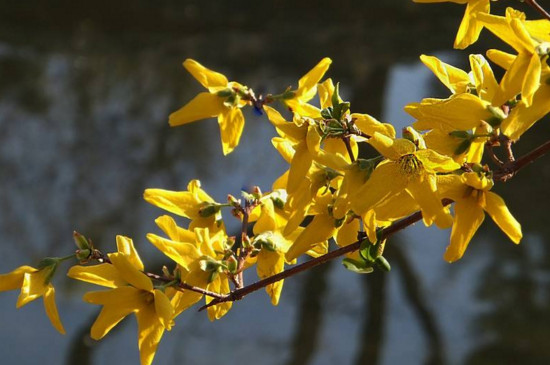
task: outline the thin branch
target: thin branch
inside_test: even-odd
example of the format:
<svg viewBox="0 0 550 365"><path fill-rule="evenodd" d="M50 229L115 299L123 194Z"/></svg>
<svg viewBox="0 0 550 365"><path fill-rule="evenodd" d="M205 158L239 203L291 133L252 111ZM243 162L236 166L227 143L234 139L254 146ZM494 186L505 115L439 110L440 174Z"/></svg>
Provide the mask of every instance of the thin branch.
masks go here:
<svg viewBox="0 0 550 365"><path fill-rule="evenodd" d="M505 164L502 168L495 172L493 179L497 181L506 181L513 177L517 172L537 159L550 151L550 142L549 140L532 151L523 156L516 160Z"/></svg>
<svg viewBox="0 0 550 365"><path fill-rule="evenodd" d="M216 299L221 299L225 298L225 295L217 293L198 287L193 286L183 282L180 282L176 285L181 289L193 291L204 295L212 297ZM167 283L173 281L174 279L167 278L163 276L152 273L147 272L145 275L155 280L160 281Z"/></svg>
<svg viewBox="0 0 550 365"><path fill-rule="evenodd" d="M347 246L337 249L326 254L292 267L284 271L236 290L220 298L215 299L206 305L203 306L198 310L201 311L209 307L223 302L240 300L245 296L266 286L312 268L336 258L359 249L362 241L361 240ZM403 219L384 229L381 234L381 240L386 239L399 231L415 223L422 219L422 213L419 211ZM445 199L442 202L444 206L451 204L453 200Z"/></svg>
<svg viewBox="0 0 550 365"><path fill-rule="evenodd" d="M326 254L292 267L282 272L249 285L235 290L225 295L221 295L199 309L201 311L211 306L221 303L231 301L236 301L253 292L279 281L341 256L359 249L362 241L360 240L347 246L337 249ZM550 141L547 142L525 155L516 160L504 164L502 168L496 171L493 178L498 181L505 181L515 175L518 171L546 153L550 151ZM422 213L419 211L411 215L398 221L390 226L384 229L381 234L381 240L385 239L422 219ZM453 202L451 199L443 199L442 203L445 207Z"/></svg>
<svg viewBox="0 0 550 365"><path fill-rule="evenodd" d="M536 0L525 0L523 1L532 7L536 10L544 17L549 20L550 20L550 15L543 7L538 4Z"/></svg>

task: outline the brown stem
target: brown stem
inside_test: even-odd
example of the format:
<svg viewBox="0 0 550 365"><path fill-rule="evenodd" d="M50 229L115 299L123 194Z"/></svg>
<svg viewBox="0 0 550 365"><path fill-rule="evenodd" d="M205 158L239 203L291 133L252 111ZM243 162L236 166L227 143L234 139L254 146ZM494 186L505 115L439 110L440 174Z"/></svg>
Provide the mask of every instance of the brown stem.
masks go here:
<svg viewBox="0 0 550 365"><path fill-rule="evenodd" d="M193 286L183 282L179 282L177 285L179 288L192 291L208 296L212 297L216 299L221 299L225 297L225 295L217 293L198 287ZM173 279L167 278L163 276L148 272L144 274L152 279L163 282L167 283L173 281Z"/></svg>
<svg viewBox="0 0 550 365"><path fill-rule="evenodd" d="M516 160L511 161L505 164L502 168L495 172L493 179L497 181L506 181L515 175L518 171L531 163L548 152L550 151L550 142L549 140L532 151L523 156Z"/></svg>
<svg viewBox="0 0 550 365"><path fill-rule="evenodd" d="M346 135L342 139L346 147L346 149L350 158L351 162L355 162L355 158L351 145L350 141L350 137Z"/></svg>
<svg viewBox="0 0 550 365"><path fill-rule="evenodd" d="M199 308L199 312L211 306L224 302L240 300L245 296L269 285L336 258L359 249L362 241L358 241L347 246L337 249L326 254L290 268L280 273L256 282L245 287L239 288L226 295L220 295L208 304ZM550 151L550 140L543 144L532 151L516 160L504 164L502 168L495 172L493 179L500 181L505 181L513 176L521 169L543 155ZM411 215L396 222L382 231L381 236L382 240L386 239L397 232L421 220L423 214L419 211ZM453 200L447 199L443 199L441 203L445 206L451 204Z"/></svg>
<svg viewBox="0 0 550 365"><path fill-rule="evenodd" d="M198 310L201 311L209 307L223 302L240 300L245 296L266 286L314 267L351 252L355 251L359 249L362 241L358 241L347 246L337 249L326 254L292 267L284 271L236 290L220 298L215 299L206 305L203 306ZM381 241L403 229L422 219L422 213L419 211L399 221L384 229L381 234ZM441 201L445 206L451 204L453 200L445 199Z"/></svg>
<svg viewBox="0 0 550 365"><path fill-rule="evenodd" d="M523 1L532 7L536 10L544 17L549 20L550 20L550 15L543 7L538 4L536 0L525 0Z"/></svg>

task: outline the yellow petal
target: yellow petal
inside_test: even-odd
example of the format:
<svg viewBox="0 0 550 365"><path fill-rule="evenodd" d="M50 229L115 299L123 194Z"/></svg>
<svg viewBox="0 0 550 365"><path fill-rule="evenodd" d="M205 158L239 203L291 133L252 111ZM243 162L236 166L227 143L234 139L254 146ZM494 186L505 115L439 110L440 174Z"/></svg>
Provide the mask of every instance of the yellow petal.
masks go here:
<svg viewBox="0 0 550 365"><path fill-rule="evenodd" d="M108 254L108 256L112 263L126 282L130 284L136 288L141 289L147 291L153 291L153 285L150 278L149 278L142 272L135 267L129 260L127 256L121 253Z"/></svg>
<svg viewBox="0 0 550 365"><path fill-rule="evenodd" d="M61 333L61 334L65 334L65 330L62 324L60 319L55 301L55 290L53 286L49 285L44 295L44 305L46 313L51 323L57 331Z"/></svg>
<svg viewBox="0 0 550 365"><path fill-rule="evenodd" d="M201 201L198 201L196 195L186 191L172 191L160 189L146 189L144 193L144 199L151 204L175 214L177 214L192 219L200 217L199 210Z"/></svg>
<svg viewBox="0 0 550 365"><path fill-rule="evenodd" d="M106 263L102 264L89 266L84 266L78 265L71 267L67 274L71 278L94 284L113 288L127 285L127 283L117 269L113 265Z"/></svg>
<svg viewBox="0 0 550 365"><path fill-rule="evenodd" d="M382 123L370 115L366 114L353 113L351 116L354 121L355 125L365 134L369 136L373 136L376 131L381 134L391 138L395 138L396 133L394 127L390 124L386 123Z"/></svg>
<svg viewBox="0 0 550 365"><path fill-rule="evenodd" d="M438 78L452 93L460 93L465 92L470 81L468 74L464 71L460 69L443 62L436 57L433 56L421 55L420 59Z"/></svg>
<svg viewBox="0 0 550 365"><path fill-rule="evenodd" d="M141 365L150 365L153 361L158 346L164 332L165 328L159 319L155 310L154 306L149 305L144 307L137 312L136 311L136 316L138 324L138 346L140 354L140 361Z"/></svg>
<svg viewBox="0 0 550 365"><path fill-rule="evenodd" d="M130 263L138 270L142 271L144 270L144 266L134 246L132 239L128 237L117 235L116 238L118 252L123 253L127 258Z"/></svg>
<svg viewBox="0 0 550 365"><path fill-rule="evenodd" d="M448 246L444 255L444 259L449 262L454 262L462 257L471 239L483 221L485 216L483 211L474 199L462 199L457 201L456 200L454 207L455 217L452 229L450 245Z"/></svg>
<svg viewBox="0 0 550 365"><path fill-rule="evenodd" d="M358 219L354 219L348 223L344 223L339 229L335 240L339 247L343 247L352 244L358 240L358 232L360 229L360 223Z"/></svg>
<svg viewBox="0 0 550 365"><path fill-rule="evenodd" d="M230 290L229 283L225 275L220 275L208 285L207 289L213 292L224 294L228 294ZM232 302L226 302L212 306L207 309L209 319L212 321L219 319L225 315L230 309L232 305ZM213 299L207 296L206 299L206 303L208 303Z"/></svg>
<svg viewBox="0 0 550 365"><path fill-rule="evenodd" d="M407 186L407 190L418 204L421 209L423 217L423 221L426 226L430 226L435 221L438 227L443 229L448 228L452 225L452 218L444 208L439 197L436 193L437 189L435 175L427 174L416 179L412 179Z"/></svg>
<svg viewBox="0 0 550 365"><path fill-rule="evenodd" d="M398 160L401 156L414 153L416 149L415 145L411 141L404 139L393 139L377 132L375 132L373 136L368 141L377 151L385 157L391 160Z"/></svg>
<svg viewBox="0 0 550 365"><path fill-rule="evenodd" d="M430 172L451 172L461 168L460 164L456 163L453 159L447 156L442 155L430 149L426 149L424 150L420 150L415 153L415 155L422 163L425 169Z"/></svg>
<svg viewBox="0 0 550 365"><path fill-rule="evenodd" d="M490 192L485 192L486 203L485 210L504 233L506 233L511 240L515 243L519 243L522 237L521 225L510 213L503 199L497 194Z"/></svg>
<svg viewBox="0 0 550 365"><path fill-rule="evenodd" d="M349 164L346 160L342 155L338 154L330 153L325 151L320 148L321 141L321 137L315 127L310 126L308 130L307 139L307 147L309 152L312 156L315 161L320 164L331 168L335 170L342 170Z"/></svg>
<svg viewBox="0 0 550 365"><path fill-rule="evenodd" d="M263 279L275 275L284 270L284 260L285 262L284 254L277 252L262 249L257 257L257 268L258 278ZM283 280L271 284L266 287L266 291L270 297L272 305L278 305L279 300L283 285Z"/></svg>
<svg viewBox="0 0 550 365"><path fill-rule="evenodd" d="M316 92L316 88L317 84L321 79L324 75L332 62L330 58L326 57L321 60L318 64L299 80L297 94L297 98L302 101L306 102L312 99Z"/></svg>
<svg viewBox="0 0 550 365"><path fill-rule="evenodd" d="M84 295L83 300L92 304L99 304L104 306L96 320L92 326L91 331L91 338L98 340L102 338L127 315L135 311L145 305L144 298L144 294L153 295L150 293L145 293L138 289L127 286L123 287L104 291L89 292Z"/></svg>
<svg viewBox="0 0 550 365"><path fill-rule="evenodd" d="M291 246L286 255L286 260L291 261L312 248L316 245L325 241L332 237L336 232L334 218L326 214L320 214L315 216L303 232L298 237L292 246Z"/></svg>
<svg viewBox="0 0 550 365"><path fill-rule="evenodd" d="M46 282L52 271L48 268L45 268L38 271L30 272L24 274L23 282L21 287L21 291L16 304L16 307L19 308L36 299L44 295L50 284Z"/></svg>
<svg viewBox="0 0 550 365"><path fill-rule="evenodd" d="M528 108L522 101L514 108L512 110L507 118L502 122L501 129L502 133L509 137L510 139L515 140L519 139L531 126L550 112L550 85L543 84L534 95L532 104Z"/></svg>
<svg viewBox="0 0 550 365"><path fill-rule="evenodd" d="M21 266L8 273L0 275L0 291L5 291L12 290L20 288L23 284L24 275L27 273L35 272L39 270L29 266Z"/></svg>
<svg viewBox="0 0 550 365"><path fill-rule="evenodd" d="M479 96L484 100L488 101L492 101L496 92L497 92L499 87L498 83L488 62L482 55L477 54L473 54L469 56L470 64L475 83L476 89Z"/></svg>
<svg viewBox="0 0 550 365"><path fill-rule="evenodd" d="M489 0L478 0L474 1L468 1L464 16L458 30L454 45L454 48L463 49L476 42L483 27L483 26L480 22L476 20L476 15L480 13L489 13L490 9L490 5Z"/></svg>
<svg viewBox="0 0 550 365"><path fill-rule="evenodd" d="M167 330L171 330L172 320L174 316L174 311L172 306L170 300L163 291L156 289L153 291L154 297L154 301L155 311L158 318L161 323Z"/></svg>
<svg viewBox="0 0 550 365"><path fill-rule="evenodd" d="M155 222L172 241L187 242L195 242L195 234L191 231L178 226L175 221L171 216L166 215L156 218Z"/></svg>
<svg viewBox="0 0 550 365"><path fill-rule="evenodd" d="M302 128L296 125L295 123L287 121L285 119L278 111L268 106L264 106L264 109L270 122L273 124L280 136L291 141L296 143L304 139L307 132L307 128Z"/></svg>
<svg viewBox="0 0 550 365"><path fill-rule="evenodd" d="M238 144L244 128L245 120L241 110L235 107L227 108L218 116L218 122L220 129L223 153L225 155L230 154Z"/></svg>
<svg viewBox="0 0 550 365"><path fill-rule="evenodd" d="M228 82L227 78L222 74L211 70L205 67L196 61L191 59L186 59L183 64L187 71L192 74L194 78L198 81L206 88L214 88L227 86Z"/></svg>
<svg viewBox="0 0 550 365"><path fill-rule="evenodd" d="M296 152L292 160L289 172L287 187L288 194L292 194L297 191L313 162L312 157L308 149L307 143L304 141L295 147Z"/></svg>
<svg viewBox="0 0 550 365"><path fill-rule="evenodd" d="M370 176L369 180L350 197L351 209L357 214L362 215L378 204L402 191L407 186L407 177L401 171L397 163L391 162L379 164Z"/></svg>
<svg viewBox="0 0 550 365"><path fill-rule="evenodd" d="M324 109L328 107L332 106L332 98L334 91L334 86L332 80L331 78L327 79L322 83L318 85L318 90L321 108Z"/></svg>
<svg viewBox="0 0 550 365"><path fill-rule="evenodd" d="M201 255L197 248L194 244L187 242L177 242L152 234L147 234L147 239L158 249L171 259L173 260L187 270L188 270L193 262L199 259Z"/></svg>
<svg viewBox="0 0 550 365"><path fill-rule="evenodd" d="M517 56L509 53L508 53L495 49L489 49L487 52L487 57L493 62L502 68L506 70L510 68L514 61L516 57Z"/></svg>
<svg viewBox="0 0 550 365"><path fill-rule="evenodd" d="M180 109L169 115L169 122L170 126L177 126L203 119L215 117L219 115L223 112L228 109L223 103L223 99L215 94L213 94L206 92L199 93L199 94Z"/></svg>

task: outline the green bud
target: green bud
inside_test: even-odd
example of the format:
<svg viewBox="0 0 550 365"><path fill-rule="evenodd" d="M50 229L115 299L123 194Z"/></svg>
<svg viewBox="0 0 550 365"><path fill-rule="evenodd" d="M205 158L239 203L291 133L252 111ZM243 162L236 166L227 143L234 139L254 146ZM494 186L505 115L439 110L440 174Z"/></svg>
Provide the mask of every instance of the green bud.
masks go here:
<svg viewBox="0 0 550 365"><path fill-rule="evenodd" d="M273 203L275 207L279 208L280 209L284 209L287 199L287 194L286 190L280 189L273 191L269 196Z"/></svg>
<svg viewBox="0 0 550 365"><path fill-rule="evenodd" d="M333 108L331 107L327 107L329 108L322 109L321 112L321 116L325 119L333 119Z"/></svg>
<svg viewBox="0 0 550 365"><path fill-rule="evenodd" d="M82 261L86 260L90 257L91 253L91 250L89 249L81 249L77 250L75 255L78 260Z"/></svg>
<svg viewBox="0 0 550 365"><path fill-rule="evenodd" d="M361 274L367 274L373 272L374 270L371 264L366 262L361 261L348 258L344 258L342 262L345 268L353 272Z"/></svg>
<svg viewBox="0 0 550 365"><path fill-rule="evenodd" d="M218 271L212 271L212 273L211 271L208 279L208 283L211 283L212 282L218 277L219 273Z"/></svg>
<svg viewBox="0 0 550 365"><path fill-rule="evenodd" d="M286 90L281 96L282 99L285 100L292 99L296 97L296 92L291 90Z"/></svg>
<svg viewBox="0 0 550 365"><path fill-rule="evenodd" d="M453 131L449 133L450 136L461 139L467 139L471 137L471 135L469 132L465 131Z"/></svg>
<svg viewBox="0 0 550 365"><path fill-rule="evenodd" d="M486 120L485 121L490 125L493 127L498 127L501 123L507 116L501 108L489 105L488 107L487 105L487 109L492 115L492 117L491 117Z"/></svg>
<svg viewBox="0 0 550 365"><path fill-rule="evenodd" d="M235 274L237 270L238 266L238 262L237 260L234 256L230 256L225 262L225 264L227 268L230 273Z"/></svg>
<svg viewBox="0 0 550 365"><path fill-rule="evenodd" d="M226 89L218 91L216 94L220 97L228 97L232 95L233 95L234 91L230 88L226 88Z"/></svg>
<svg viewBox="0 0 550 365"><path fill-rule="evenodd" d="M38 269L41 269L58 265L60 261L60 259L56 257L48 257L41 260L38 265Z"/></svg>
<svg viewBox="0 0 550 365"><path fill-rule="evenodd" d="M199 261L199 266L202 271L208 272L217 271L221 264L214 260L208 257Z"/></svg>
<svg viewBox="0 0 550 365"><path fill-rule="evenodd" d="M462 141L455 150L454 153L455 155L459 155L466 152L470 147L472 142L472 140L468 139L466 139Z"/></svg>
<svg viewBox="0 0 550 365"><path fill-rule="evenodd" d="M380 256L376 258L375 262L376 266L383 270L384 271L390 271L391 269L391 267L389 263L383 256Z"/></svg>
<svg viewBox="0 0 550 365"><path fill-rule="evenodd" d="M91 248L91 245L87 238L81 234L76 231L74 231L73 234L73 238L76 245L79 249L87 249Z"/></svg>
<svg viewBox="0 0 550 365"><path fill-rule="evenodd" d="M339 81L335 86L331 101L333 106L336 106L340 104L340 98L341 100L339 93Z"/></svg>
<svg viewBox="0 0 550 365"><path fill-rule="evenodd" d="M221 206L219 204L215 203L205 202L201 202L201 206L199 209L199 215L202 217L209 217L216 214L221 210Z"/></svg>

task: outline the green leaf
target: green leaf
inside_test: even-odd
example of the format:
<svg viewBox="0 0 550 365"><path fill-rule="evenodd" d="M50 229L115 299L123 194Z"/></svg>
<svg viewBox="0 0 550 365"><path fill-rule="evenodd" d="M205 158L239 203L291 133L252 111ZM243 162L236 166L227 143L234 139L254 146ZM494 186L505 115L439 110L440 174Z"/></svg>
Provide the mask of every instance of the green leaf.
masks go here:
<svg viewBox="0 0 550 365"><path fill-rule="evenodd" d="M367 274L373 272L374 270L371 264L364 262L348 258L344 258L342 262L345 268L356 273L363 274Z"/></svg>
<svg viewBox="0 0 550 365"><path fill-rule="evenodd" d="M454 153L455 155L459 155L466 152L470 147L472 142L473 141L469 139L465 139L465 140L461 142L455 150Z"/></svg>

